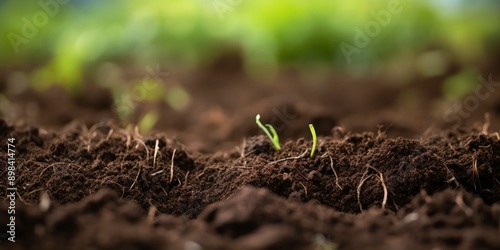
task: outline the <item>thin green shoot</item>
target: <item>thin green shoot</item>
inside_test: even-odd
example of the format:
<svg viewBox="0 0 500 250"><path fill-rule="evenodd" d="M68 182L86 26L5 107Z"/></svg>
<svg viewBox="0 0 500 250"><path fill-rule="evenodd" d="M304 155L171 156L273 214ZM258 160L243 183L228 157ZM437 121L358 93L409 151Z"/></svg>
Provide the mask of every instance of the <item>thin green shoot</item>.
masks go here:
<svg viewBox="0 0 500 250"><path fill-rule="evenodd" d="M279 142L279 138L277 133L275 129L270 124L266 124L266 126L263 125L260 121L260 114L257 114L256 118L256 122L259 127L261 128L271 141L276 149L276 150L280 150L281 148Z"/></svg>
<svg viewBox="0 0 500 250"><path fill-rule="evenodd" d="M313 124L309 124L309 127L312 135L313 143L311 150L310 156L311 158L313 157L316 150L317 144L317 138L315 130Z"/></svg>

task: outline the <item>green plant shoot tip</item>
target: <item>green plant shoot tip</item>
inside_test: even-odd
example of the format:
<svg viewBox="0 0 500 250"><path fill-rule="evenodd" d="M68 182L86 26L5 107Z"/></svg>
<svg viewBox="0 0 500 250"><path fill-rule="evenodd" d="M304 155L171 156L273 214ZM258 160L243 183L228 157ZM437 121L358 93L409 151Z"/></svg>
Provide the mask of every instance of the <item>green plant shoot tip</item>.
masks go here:
<svg viewBox="0 0 500 250"><path fill-rule="evenodd" d="M313 124L309 124L309 127L312 135L313 143L311 150L310 157L312 158L314 155L317 145L317 138L315 130Z"/></svg>
<svg viewBox="0 0 500 250"><path fill-rule="evenodd" d="M257 114L256 119L256 124L261 128L271 141L276 149L276 150L280 150L281 148L279 142L279 138L277 133L274 128L270 124L266 124L266 126L263 125L260 121L260 114Z"/></svg>

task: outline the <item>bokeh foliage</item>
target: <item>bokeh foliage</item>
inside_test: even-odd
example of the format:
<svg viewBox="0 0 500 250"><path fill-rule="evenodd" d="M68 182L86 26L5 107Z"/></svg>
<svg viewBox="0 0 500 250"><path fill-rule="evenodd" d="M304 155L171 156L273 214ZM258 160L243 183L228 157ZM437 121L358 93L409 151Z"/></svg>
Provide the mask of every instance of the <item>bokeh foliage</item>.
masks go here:
<svg viewBox="0 0 500 250"><path fill-rule="evenodd" d="M137 1L130 0L90 1L68 1L64 4L58 4L57 0L35 1L0 1L0 33L4 34L4 39L0 39L0 67L14 66L29 69L29 83L41 88L56 83L62 84L71 90L77 90L86 74L93 75L103 63L111 62L120 65L134 65L139 67L160 64L166 67L180 67L195 68L209 63L213 58L229 49L240 51L243 56L245 69L255 75L275 70L284 65L296 65L305 69L313 67L333 67L351 70L378 65L392 58L411 55L430 47L446 48L454 53L460 62L465 64L481 60L489 55L489 51L500 42L499 4L495 1L397 1L402 9L401 13L392 15L389 24L381 29L360 52L352 56L352 62L348 62L340 47L342 42L353 44L356 34L356 28L364 29L369 22L377 20L373 14L387 9L389 1L351 1L329 0L310 1L292 0L175 0L165 1L159 0ZM37 28L33 36L28 38L23 34L27 21L33 24L38 12L45 12L48 17L47 23ZM26 38L23 43L14 44L8 36L14 34ZM50 14L44 6L49 6Z"/></svg>

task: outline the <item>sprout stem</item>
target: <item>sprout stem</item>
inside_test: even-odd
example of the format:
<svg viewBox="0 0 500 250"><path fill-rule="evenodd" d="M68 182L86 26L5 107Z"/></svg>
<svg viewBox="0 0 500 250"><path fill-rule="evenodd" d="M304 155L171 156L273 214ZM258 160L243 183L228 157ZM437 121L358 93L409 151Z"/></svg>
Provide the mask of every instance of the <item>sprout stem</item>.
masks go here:
<svg viewBox="0 0 500 250"><path fill-rule="evenodd" d="M315 130L313 124L309 124L309 127L312 135L313 143L311 150L310 157L312 158L314 155L317 145L317 138Z"/></svg>
<svg viewBox="0 0 500 250"><path fill-rule="evenodd" d="M257 114L256 119L256 124L261 128L271 141L276 149L276 150L280 150L281 148L279 142L279 138L277 133L274 128L270 124L266 124L266 126L263 125L260 121L260 114Z"/></svg>

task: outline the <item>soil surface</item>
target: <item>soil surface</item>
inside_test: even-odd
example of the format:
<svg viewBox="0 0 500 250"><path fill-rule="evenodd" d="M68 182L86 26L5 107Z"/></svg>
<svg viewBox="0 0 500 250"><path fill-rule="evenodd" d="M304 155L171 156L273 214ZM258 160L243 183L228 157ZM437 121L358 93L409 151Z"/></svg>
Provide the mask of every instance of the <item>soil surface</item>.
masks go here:
<svg viewBox="0 0 500 250"><path fill-rule="evenodd" d="M8 138L16 138L16 243L12 244L0 237L2 249L326 249L500 249L500 145L498 116L500 104L495 92L457 126L444 121L438 110L434 112L443 94L409 103L407 91L430 93L410 83L404 87L388 84L375 86L332 77L314 81L341 83L304 86L301 82L312 82L289 71L273 85L259 85L252 80L225 73L213 75L209 78L180 77L194 100L185 111L176 111L163 104L153 102L142 104L137 110L159 107L163 115L152 133L142 134L134 129L125 129L113 113L111 93L97 86L88 86L80 96L72 97L59 88L52 88L40 94L30 90L11 96L17 113L0 120L0 140L5 146ZM280 135L282 149L277 151L255 124L256 113L262 114L261 121L272 123ZM314 156L310 156L312 143L308 123L314 124L318 135L318 145ZM5 197L0 206L0 225L8 224L8 201ZM0 188L7 190L7 167L0 168ZM7 166L7 154L1 150L0 165ZM35 113L26 111L33 105L37 107Z"/></svg>

